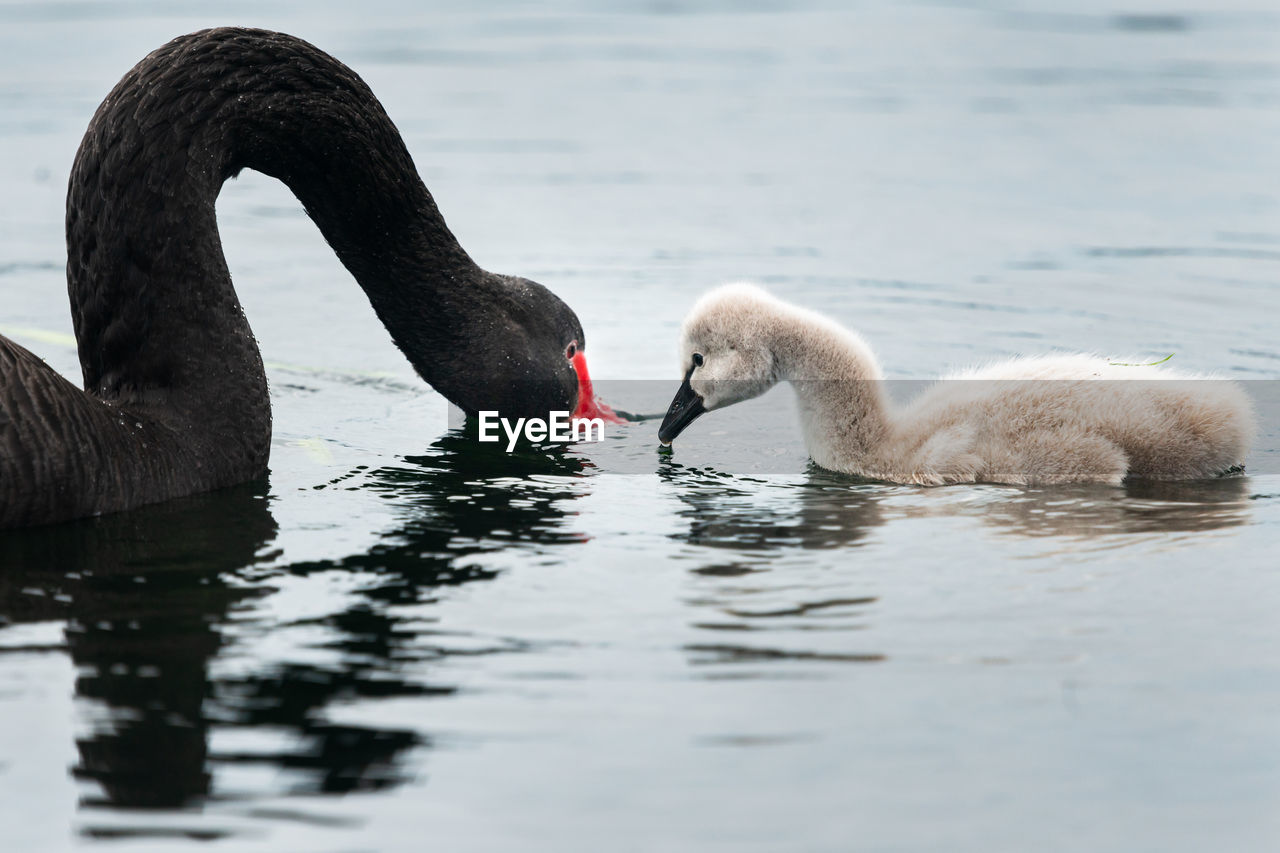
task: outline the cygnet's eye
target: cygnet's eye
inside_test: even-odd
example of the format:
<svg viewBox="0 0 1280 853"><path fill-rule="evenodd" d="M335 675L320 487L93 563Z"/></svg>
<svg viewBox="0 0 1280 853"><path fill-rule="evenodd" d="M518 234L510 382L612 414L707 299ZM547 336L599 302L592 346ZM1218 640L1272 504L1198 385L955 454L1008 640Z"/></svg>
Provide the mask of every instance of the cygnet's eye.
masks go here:
<svg viewBox="0 0 1280 853"><path fill-rule="evenodd" d="M565 354L566 359L571 360L575 357L578 347L577 341L575 340L566 347Z"/></svg>
<svg viewBox="0 0 1280 853"><path fill-rule="evenodd" d="M696 367L701 367L704 362L704 358L702 354L695 352L692 356L693 365Z"/></svg>

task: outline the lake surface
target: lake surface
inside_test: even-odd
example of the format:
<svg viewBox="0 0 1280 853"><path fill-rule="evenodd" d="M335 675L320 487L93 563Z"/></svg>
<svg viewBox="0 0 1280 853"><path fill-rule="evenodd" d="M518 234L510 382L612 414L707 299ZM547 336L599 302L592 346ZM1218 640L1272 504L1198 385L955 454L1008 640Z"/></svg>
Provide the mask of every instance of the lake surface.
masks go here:
<svg viewBox="0 0 1280 853"><path fill-rule="evenodd" d="M219 23L265 26L301 35L353 66L386 104L456 235L485 268L539 279L576 307L608 402L637 413L661 410L680 377L674 354L679 320L702 290L749 278L861 331L894 379L915 380L1013 353L1089 349L1238 378L1259 400L1264 429L1246 476L1207 483L1030 489L990 486L925 489L860 483L807 466L787 389L696 423L670 454L658 453L653 420L614 428L603 443L507 453L451 430L446 403L416 378L345 271L285 187L251 172L226 185L218 206L226 255L269 368L276 421L270 477L243 487L83 522L0 534L0 804L7 849L406 851L1276 850L1280 841L1280 416L1280 11L1244 2L917 3L648 2L303 4L266 1L175 10L156 3L2 2L0 14L0 329L79 383L63 276L63 199L73 152L97 103L135 61L176 34Z"/></svg>

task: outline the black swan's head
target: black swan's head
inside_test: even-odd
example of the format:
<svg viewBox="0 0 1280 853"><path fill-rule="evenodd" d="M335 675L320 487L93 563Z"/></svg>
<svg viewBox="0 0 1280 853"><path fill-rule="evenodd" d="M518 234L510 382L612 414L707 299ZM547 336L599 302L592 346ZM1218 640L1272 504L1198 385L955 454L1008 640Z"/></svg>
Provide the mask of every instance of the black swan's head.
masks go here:
<svg viewBox="0 0 1280 853"><path fill-rule="evenodd" d="M580 322L573 310L546 287L527 279L486 273L477 285L459 290L453 312L454 321L446 333L437 336L428 359L410 358L416 368L438 391L469 415L493 411L506 418L533 417L545 418L552 412L582 413L594 401L585 362L585 336ZM441 340L446 342L444 351L439 350Z"/></svg>

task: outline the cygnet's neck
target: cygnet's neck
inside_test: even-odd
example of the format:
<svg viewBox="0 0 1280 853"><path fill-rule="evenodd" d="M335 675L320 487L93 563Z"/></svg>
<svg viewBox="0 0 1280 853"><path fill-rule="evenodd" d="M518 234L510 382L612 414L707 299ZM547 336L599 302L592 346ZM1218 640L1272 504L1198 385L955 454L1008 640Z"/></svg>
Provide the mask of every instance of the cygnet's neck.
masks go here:
<svg viewBox="0 0 1280 853"><path fill-rule="evenodd" d="M820 466L834 470L867 469L874 449L885 441L889 428L889 415L880 366L867 344L856 334L813 312L801 309L791 309L778 319L773 349L779 378L790 382L796 391L805 443L810 457Z"/></svg>

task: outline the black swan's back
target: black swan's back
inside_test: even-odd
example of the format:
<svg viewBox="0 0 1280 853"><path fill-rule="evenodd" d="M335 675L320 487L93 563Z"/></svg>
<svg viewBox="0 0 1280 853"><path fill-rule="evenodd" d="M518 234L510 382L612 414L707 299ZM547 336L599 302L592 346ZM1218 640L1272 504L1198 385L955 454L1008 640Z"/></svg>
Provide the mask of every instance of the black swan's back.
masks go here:
<svg viewBox="0 0 1280 853"><path fill-rule="evenodd" d="M142 440L124 422L124 412L112 409L79 390L30 352L0 336L0 528L67 519L107 511L123 503L125 493L139 493L146 483L175 482L170 472L160 470L170 459L163 454L140 453ZM163 494L153 486L146 491L157 501L180 493Z"/></svg>

